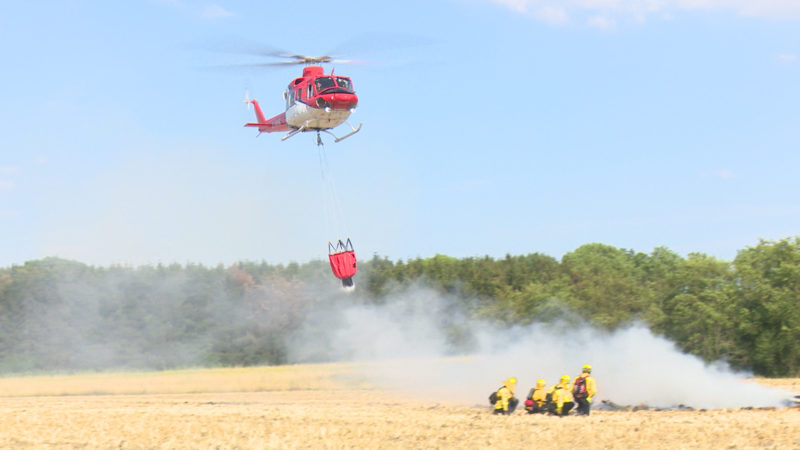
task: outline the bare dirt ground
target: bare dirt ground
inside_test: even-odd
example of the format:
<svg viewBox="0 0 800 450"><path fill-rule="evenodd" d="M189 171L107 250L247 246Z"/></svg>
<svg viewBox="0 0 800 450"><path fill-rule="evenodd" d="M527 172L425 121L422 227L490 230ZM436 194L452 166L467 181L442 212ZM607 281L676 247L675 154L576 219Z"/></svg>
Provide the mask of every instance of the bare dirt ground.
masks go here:
<svg viewBox="0 0 800 450"><path fill-rule="evenodd" d="M800 449L800 408L711 410L707 411L592 411L591 417L568 417L532 416L519 411L509 416L492 416L488 407L432 403L377 389L337 388L307 380L308 388L286 384L286 380L298 381L289 372L263 369L259 371L216 371L177 373L150 382L166 393L129 393L142 377L129 374L116 375L120 393L113 393L114 375L102 375L0 379L0 448L121 448L132 449L159 448L471 448L506 447L606 449L652 448L721 448L728 449L761 448ZM86 395L76 388L99 376L108 382L104 392ZM756 382L799 392L800 379L760 380ZM230 392L212 392L223 379L239 381L223 387ZM58 395L37 395L35 390L60 391ZM21 395L12 392L27 384L28 390Z"/></svg>

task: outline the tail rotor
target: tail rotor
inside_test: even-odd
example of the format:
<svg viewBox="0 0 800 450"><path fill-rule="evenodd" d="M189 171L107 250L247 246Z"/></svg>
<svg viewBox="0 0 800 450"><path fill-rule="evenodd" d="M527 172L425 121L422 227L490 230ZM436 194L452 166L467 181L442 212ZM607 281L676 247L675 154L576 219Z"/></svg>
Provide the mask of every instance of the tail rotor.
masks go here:
<svg viewBox="0 0 800 450"><path fill-rule="evenodd" d="M250 91L246 90L245 91L244 97L242 101L246 106L247 111L250 112L252 111L252 100L250 97L249 92Z"/></svg>

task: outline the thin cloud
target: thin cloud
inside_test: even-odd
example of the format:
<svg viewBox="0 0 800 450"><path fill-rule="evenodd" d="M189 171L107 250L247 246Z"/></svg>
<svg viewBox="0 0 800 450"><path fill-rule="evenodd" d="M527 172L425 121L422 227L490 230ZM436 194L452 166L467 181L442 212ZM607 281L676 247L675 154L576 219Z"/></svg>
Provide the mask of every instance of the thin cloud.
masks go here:
<svg viewBox="0 0 800 450"><path fill-rule="evenodd" d="M217 4L210 4L202 8L190 2L186 2L182 0L150 0L153 4L162 5L177 10L184 14L188 14L194 16L199 16L204 19L209 20L217 20L236 16L236 14Z"/></svg>
<svg viewBox="0 0 800 450"><path fill-rule="evenodd" d="M732 179L736 178L736 174L731 170L730 169L722 168L723 169L719 169L712 172L712 175L717 178L724 179Z"/></svg>
<svg viewBox="0 0 800 450"><path fill-rule="evenodd" d="M798 58L795 54L782 53L780 54L775 55L776 60L782 63L788 64L792 64L797 62Z"/></svg>
<svg viewBox="0 0 800 450"><path fill-rule="evenodd" d="M201 15L204 19L214 20L219 19L231 17L235 16L235 14L231 12L216 4L213 4L206 7L203 11Z"/></svg>
<svg viewBox="0 0 800 450"><path fill-rule="evenodd" d="M520 13L524 13L528 12L528 7L531 1L527 0L493 0L494 3L500 4L516 12Z"/></svg>
<svg viewBox="0 0 800 450"><path fill-rule="evenodd" d="M11 218L18 217L21 215L19 211L15 210L0 210L0 218Z"/></svg>
<svg viewBox="0 0 800 450"><path fill-rule="evenodd" d="M733 10L740 15L746 16L772 18L795 19L800 18L800 3L796 0L763 0L759 1L745 0L717 0L708 2L712 8Z"/></svg>
<svg viewBox="0 0 800 450"><path fill-rule="evenodd" d="M764 0L755 2L751 0L664 0L660 1L646 0L568 0L564 1L550 0L487 0L493 3L501 5L517 13L530 16L537 20L554 25L560 25L570 23L584 23L591 27L606 29L613 28L621 21L643 22L650 18L670 19L679 12L708 12L733 13L741 16L774 19L793 20L800 19L800 3L796 0Z"/></svg>
<svg viewBox="0 0 800 450"><path fill-rule="evenodd" d="M616 28L617 26L616 20L605 16L595 16L590 18L589 18L587 23L590 27L595 28L607 30L611 30Z"/></svg>
<svg viewBox="0 0 800 450"><path fill-rule="evenodd" d="M180 0L150 0L150 4L151 3L158 5L164 5L170 7L182 7L184 6L182 1Z"/></svg>
<svg viewBox="0 0 800 450"><path fill-rule="evenodd" d="M0 175L8 176L12 176L19 171L19 166L0 166ZM0 178L0 190L10 190L14 188L15 184L12 179L4 178Z"/></svg>
<svg viewBox="0 0 800 450"><path fill-rule="evenodd" d="M536 17L544 22L555 25L560 25L569 22L569 16L568 11L563 8L556 6L545 6L537 9L535 12Z"/></svg>

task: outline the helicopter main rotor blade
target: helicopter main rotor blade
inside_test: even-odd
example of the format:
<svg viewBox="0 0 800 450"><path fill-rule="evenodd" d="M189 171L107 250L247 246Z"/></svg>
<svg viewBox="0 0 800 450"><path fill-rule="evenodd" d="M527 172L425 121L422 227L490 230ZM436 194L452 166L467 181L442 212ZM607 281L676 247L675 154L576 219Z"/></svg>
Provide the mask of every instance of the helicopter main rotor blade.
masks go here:
<svg viewBox="0 0 800 450"><path fill-rule="evenodd" d="M213 51L229 53L250 55L255 57L255 61L250 63L219 65L207 68L217 69L278 68L298 65L347 64L362 64L366 61L344 58L340 57L345 55L332 53L315 56L293 53L267 45L251 42L238 40L219 43L206 48Z"/></svg>
<svg viewBox="0 0 800 450"><path fill-rule="evenodd" d="M230 64L207 66L202 67L202 69L211 70L233 71L245 69L263 69L287 67L295 66L300 64L292 61L288 61L286 62L262 63L240 64Z"/></svg>
<svg viewBox="0 0 800 450"><path fill-rule="evenodd" d="M333 57L326 55L316 56L312 56L295 53L267 45L243 41L229 42L209 46L209 50L227 53L242 54L264 57L286 59L295 61L302 64L320 62L326 62Z"/></svg>

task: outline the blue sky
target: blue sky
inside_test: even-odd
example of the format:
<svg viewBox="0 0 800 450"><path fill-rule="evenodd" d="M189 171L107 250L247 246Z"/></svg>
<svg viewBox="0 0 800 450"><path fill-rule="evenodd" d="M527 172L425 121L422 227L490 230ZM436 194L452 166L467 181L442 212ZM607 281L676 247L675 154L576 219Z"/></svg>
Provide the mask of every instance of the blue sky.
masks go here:
<svg viewBox="0 0 800 450"><path fill-rule="evenodd" d="M377 254L394 260L445 254L458 257L542 252L558 258L586 243L597 242L646 252L663 245L681 254L701 252L727 260L762 239L778 239L800 234L800 4L795 0L618 1L464 0L386 2L275 2L160 0L119 2L75 1L5 2L0 9L0 94L0 267L50 255L101 265L199 262L211 265L246 260L286 263L325 258L327 240L349 234L362 260ZM252 43L316 56L337 49L372 64L337 66L335 71L352 77L361 102L350 122L365 124L359 135L324 147L346 222L335 230L324 220L318 154L312 133L280 142L280 135L260 135L241 126L253 117L241 102L246 90L271 115L283 111L282 90L302 68L271 70L209 70L210 66L261 62L251 55L211 51L222 46L247 48Z"/></svg>

